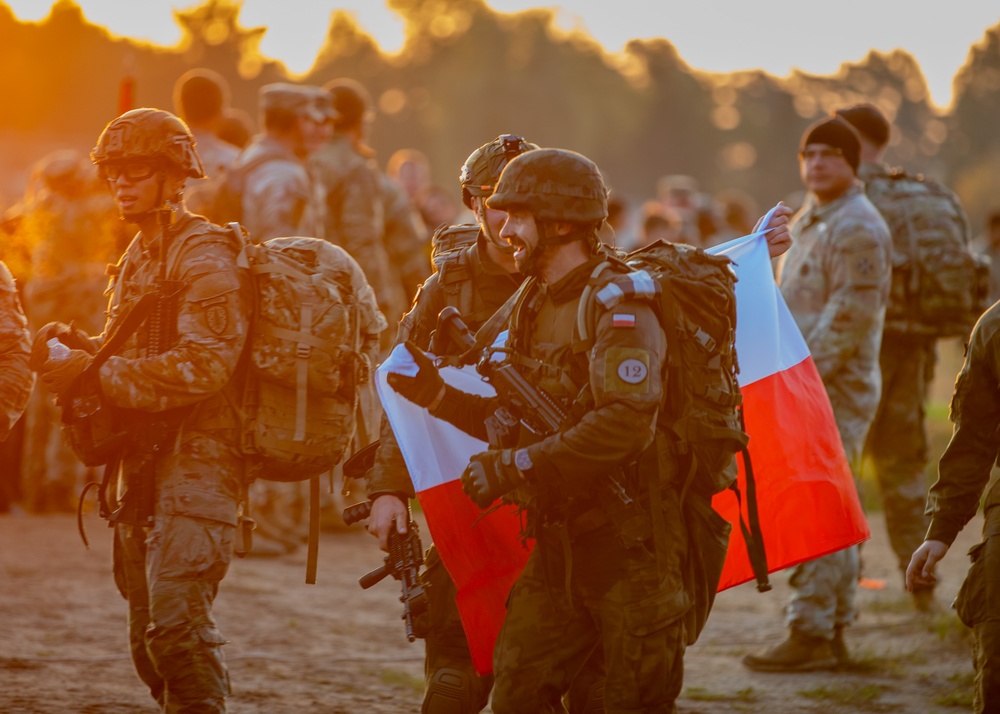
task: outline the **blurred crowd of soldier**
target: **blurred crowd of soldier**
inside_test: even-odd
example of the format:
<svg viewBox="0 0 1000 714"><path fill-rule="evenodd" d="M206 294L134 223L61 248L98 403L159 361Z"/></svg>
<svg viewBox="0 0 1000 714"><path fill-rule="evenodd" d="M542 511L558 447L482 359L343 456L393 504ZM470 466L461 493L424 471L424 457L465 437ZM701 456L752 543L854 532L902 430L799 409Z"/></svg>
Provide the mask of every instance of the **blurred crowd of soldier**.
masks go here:
<svg viewBox="0 0 1000 714"><path fill-rule="evenodd" d="M459 186L433 186L429 159L417 149L399 150L380 168L367 139L376 114L371 96L359 82L342 77L322 87L283 83L261 87L257 122L230 106L225 80L208 69L188 71L175 85L174 108L193 133L205 178L188 178L184 196L189 210L219 224L237 220L258 240L290 235L322 238L346 249L362 268L392 329L382 334L381 354L406 340L428 350L437 312L454 304L475 330L517 290L522 277L502 228L506 214L488 204L502 169L514 158L538 147L517 135L503 135L474 151L463 167ZM928 532L926 467L930 461L923 412L935 361L935 337L909 334L887 322L893 255L891 207L881 204L877 192L891 126L879 110L861 104L818 122L804 134L799 158L805 190L786 199L794 246L776 268L781 287L824 379L852 468L858 471L863 453L873 460L890 536L902 575ZM23 199L3 215L4 260L11 269L0 272L8 359L26 361L29 334L58 319L92 336L101 333L105 317L106 264L114 264L132 238L92 164L84 154L67 149L44 157L31 175ZM3 461L0 470L0 512L16 509L45 513L75 511L83 484L97 478L64 444L52 394L29 383L3 389ZM752 232L759 211L751 198L738 190L706 194L690 176L667 175L655 187L655 198L638 204L610 191L601 241L628 251L664 240L706 248ZM842 634L856 616L854 601L859 575L857 548L796 567L785 642L743 660L752 670L799 671L834 668L851 657ZM431 547L426 578L433 583L424 711L479 711L488 702L493 681L473 672L454 600L454 586ZM365 491L374 504L370 529L385 549L388 530L404 523L413 488L391 430L370 387L361 393L360 445L382 438ZM258 482L251 487L257 525L253 554L278 557L302 547L306 531L307 493L297 484ZM566 693L570 711L599 711L603 664L580 660L582 685ZM1000 298L1000 214L993 214L975 245L993 261L991 301ZM919 612L937 610L931 567L942 551L921 560L930 570L907 581ZM432 261L432 233L462 223L472 237L440 262ZM339 474L323 505L327 528L341 528L339 515L352 485ZM958 530L954 527L931 533L949 544ZM657 706L670 707L678 689L672 685ZM502 670L508 699L519 686ZM816 165L823 176L834 175L834 188L816 178ZM929 515L944 507L941 494L928 508ZM0 385L16 372L3 368ZM997 647L987 636L980 647Z"/></svg>

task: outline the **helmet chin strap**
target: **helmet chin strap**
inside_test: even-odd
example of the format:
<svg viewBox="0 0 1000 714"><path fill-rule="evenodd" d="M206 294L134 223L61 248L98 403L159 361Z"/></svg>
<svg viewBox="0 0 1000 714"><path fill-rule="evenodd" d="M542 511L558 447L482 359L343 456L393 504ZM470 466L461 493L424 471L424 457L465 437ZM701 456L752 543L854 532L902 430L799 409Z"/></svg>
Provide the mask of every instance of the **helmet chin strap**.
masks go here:
<svg viewBox="0 0 1000 714"><path fill-rule="evenodd" d="M496 235L484 217L480 222L480 226L488 242L497 250L503 254L512 255L516 252L516 248L508 242Z"/></svg>

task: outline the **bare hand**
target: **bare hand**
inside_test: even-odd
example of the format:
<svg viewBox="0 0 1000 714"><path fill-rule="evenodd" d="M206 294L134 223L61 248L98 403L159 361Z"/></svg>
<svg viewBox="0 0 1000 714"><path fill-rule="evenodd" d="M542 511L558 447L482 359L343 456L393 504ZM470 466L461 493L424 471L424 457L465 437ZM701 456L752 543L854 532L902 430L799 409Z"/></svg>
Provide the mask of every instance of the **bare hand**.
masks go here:
<svg viewBox="0 0 1000 714"><path fill-rule="evenodd" d="M369 533L378 538L380 550L388 552L388 538L393 527L401 535L406 533L409 519L409 514L406 502L397 496L390 494L382 494L374 498L367 528Z"/></svg>
<svg viewBox="0 0 1000 714"><path fill-rule="evenodd" d="M774 258L781 255L790 248L792 243L789 228L789 222L794 212L780 201L775 208L774 213L766 226L761 225L762 217L753 231L769 230L766 236L770 258Z"/></svg>
<svg viewBox="0 0 1000 714"><path fill-rule="evenodd" d="M948 545L940 541L932 540L925 540L913 554L906 571L905 577L907 590L912 592L916 586L934 586L937 581L934 571L937 563L945 556L949 549Z"/></svg>

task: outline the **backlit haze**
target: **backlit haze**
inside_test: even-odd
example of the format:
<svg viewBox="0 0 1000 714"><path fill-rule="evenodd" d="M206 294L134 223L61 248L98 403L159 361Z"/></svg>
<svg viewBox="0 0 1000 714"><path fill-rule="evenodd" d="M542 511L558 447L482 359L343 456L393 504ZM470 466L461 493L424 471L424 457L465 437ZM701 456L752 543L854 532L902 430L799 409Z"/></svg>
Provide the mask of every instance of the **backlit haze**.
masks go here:
<svg viewBox="0 0 1000 714"><path fill-rule="evenodd" d="M630 39L667 38L691 68L720 73L757 68L782 78L795 69L818 75L834 74L843 62L858 62L871 50L905 49L920 63L935 104L942 109L951 103L953 77L986 29L1000 21L1000 4L995 0L961 0L949 4L928 0L840 0L835 3L804 3L799 0L720 0L697 2L670 0L566 0L549 3L526 0L486 0L497 12L516 12L535 7L557 8L556 25L564 31L580 30L594 37L610 52L619 52ZM334 8L352 12L359 26L375 38L386 53L401 50L405 40L405 23L380 0L245 0L240 18L244 26L267 26L259 48L264 55L282 61L292 73L307 73L325 39ZM196 1L172 0L77 0L89 21L106 27L114 34L170 47L181 39L181 31L173 19L172 9L187 9L200 4ZM3 0L22 21L44 19L52 3L47 0Z"/></svg>

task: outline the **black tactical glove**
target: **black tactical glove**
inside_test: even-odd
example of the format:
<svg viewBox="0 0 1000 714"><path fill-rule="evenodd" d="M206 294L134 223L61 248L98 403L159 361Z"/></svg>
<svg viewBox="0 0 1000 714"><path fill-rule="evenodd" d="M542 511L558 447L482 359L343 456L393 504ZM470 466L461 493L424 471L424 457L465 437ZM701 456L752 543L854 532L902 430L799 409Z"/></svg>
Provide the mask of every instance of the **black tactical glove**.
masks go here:
<svg viewBox="0 0 1000 714"><path fill-rule="evenodd" d="M481 508L486 509L498 498L506 494L525 482L514 462L514 449L486 451L472 456L461 477L463 491Z"/></svg>
<svg viewBox="0 0 1000 714"><path fill-rule="evenodd" d="M388 373L387 378L388 384L396 391L410 401L422 407L427 408L437 399L444 387L444 382L430 357L411 341L407 340L405 345L411 354L418 367L418 372L414 377L396 373Z"/></svg>
<svg viewBox="0 0 1000 714"><path fill-rule="evenodd" d="M41 370L42 366L49 358L48 340L55 337L71 349L82 350L95 355L96 350L87 333L71 324L56 321L48 323L40 328L34 336L29 361L29 366L32 370L37 372Z"/></svg>

